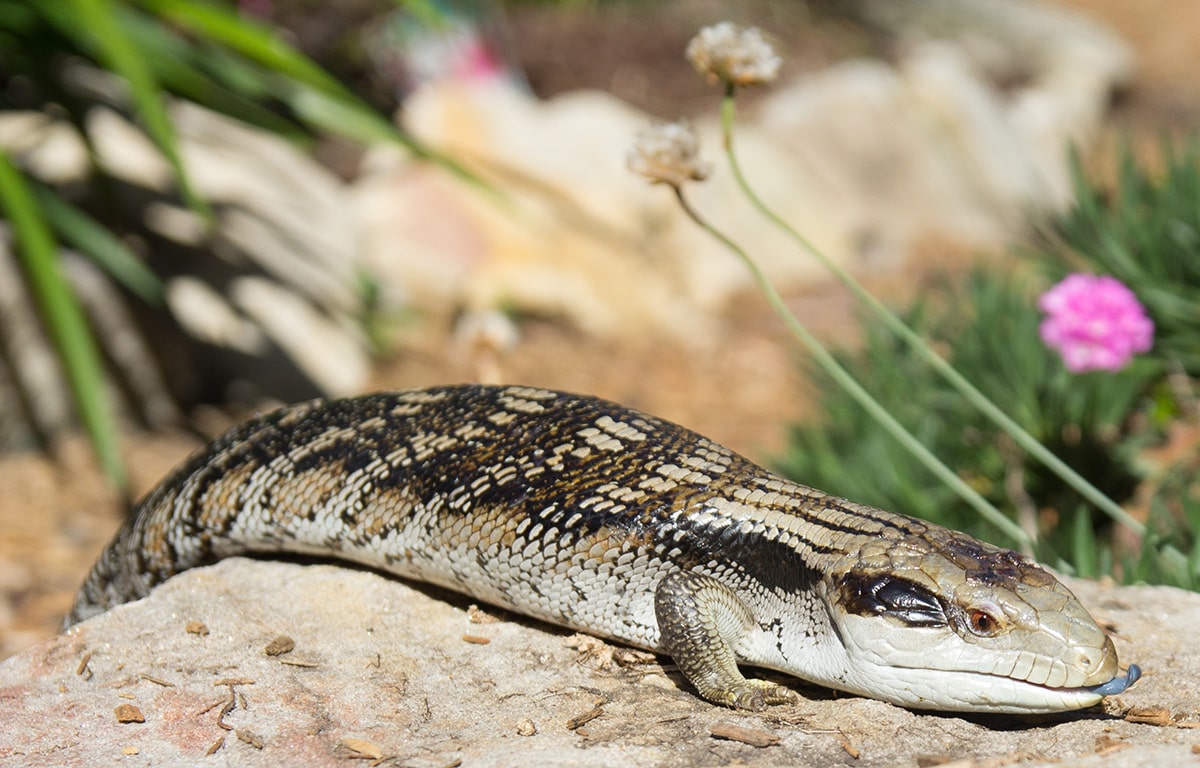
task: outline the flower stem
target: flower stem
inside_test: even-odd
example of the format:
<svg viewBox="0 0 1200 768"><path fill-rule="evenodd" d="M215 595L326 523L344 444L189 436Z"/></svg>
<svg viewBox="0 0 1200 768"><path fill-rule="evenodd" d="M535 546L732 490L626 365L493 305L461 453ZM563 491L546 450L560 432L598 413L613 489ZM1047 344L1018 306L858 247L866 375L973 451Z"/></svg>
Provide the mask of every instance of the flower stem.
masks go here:
<svg viewBox="0 0 1200 768"><path fill-rule="evenodd" d="M794 239L852 292L859 301L875 313L886 327L907 343L915 352L982 413L1013 439L1020 446L1112 519L1140 536L1144 535L1145 526L1049 450L998 407L929 346L927 342L877 299L859 282L765 204L749 184L741 170L734 147L733 132L735 113L734 88L729 86L722 101L721 118L723 144L736 182L753 205L774 224Z"/></svg>
<svg viewBox="0 0 1200 768"><path fill-rule="evenodd" d="M854 378L805 327L791 311L756 263L739 245L708 222L690 205L679 186L673 186L677 198L684 211L693 221L737 256L748 269L773 310L789 330L805 347L822 368L880 423L885 430L986 519L1017 543L1024 553L1031 553L1035 537L1007 517L971 487L942 462L908 431L868 392Z"/></svg>

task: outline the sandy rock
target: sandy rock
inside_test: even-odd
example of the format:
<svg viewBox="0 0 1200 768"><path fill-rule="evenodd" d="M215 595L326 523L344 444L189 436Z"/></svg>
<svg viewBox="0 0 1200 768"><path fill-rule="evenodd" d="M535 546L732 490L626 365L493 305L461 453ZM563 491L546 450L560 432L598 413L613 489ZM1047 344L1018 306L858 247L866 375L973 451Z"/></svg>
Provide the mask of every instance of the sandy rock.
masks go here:
<svg viewBox="0 0 1200 768"><path fill-rule="evenodd" d="M0 694L7 716L0 728L0 765L130 765L345 766L352 757L395 757L399 764L418 766L470 765L655 766L753 764L891 766L950 759L969 765L1007 764L1123 767L1184 764L1191 760L1200 714L1200 596L1165 587L1106 588L1086 581L1071 584L1102 621L1113 622L1123 660L1140 662L1146 675L1132 690L1093 711L1045 718L968 718L914 713L891 705L799 685L802 702L760 714L735 713L697 700L678 676L656 663L618 662L561 630L509 615L472 624L467 599L434 590L422 590L373 573L336 567L233 559L174 578L145 600L118 608L0 664ZM763 748L710 735L714 729L774 743ZM276 655L267 652L288 647L279 636L290 638L295 649ZM1124 715L1164 723L1129 722Z"/></svg>

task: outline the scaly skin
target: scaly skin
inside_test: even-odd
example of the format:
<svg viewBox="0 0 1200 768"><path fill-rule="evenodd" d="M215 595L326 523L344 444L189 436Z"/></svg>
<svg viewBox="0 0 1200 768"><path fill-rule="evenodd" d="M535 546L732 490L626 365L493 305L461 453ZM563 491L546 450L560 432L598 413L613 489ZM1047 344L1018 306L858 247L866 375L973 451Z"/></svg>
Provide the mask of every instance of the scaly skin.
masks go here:
<svg viewBox="0 0 1200 768"><path fill-rule="evenodd" d="M519 387L462 386L409 391L288 407L237 427L192 457L143 500L100 558L78 595L67 626L140 596L177 572L243 553L297 553L347 560L452 589L516 612L670 654L704 699L749 710L793 699L790 689L741 676L738 662L779 670L805 680L915 708L1008 712L1048 712L1089 706L1137 679L1136 666L1122 679L1112 643L1065 586L1029 560L928 523L844 500L785 480L684 428L593 398Z"/></svg>

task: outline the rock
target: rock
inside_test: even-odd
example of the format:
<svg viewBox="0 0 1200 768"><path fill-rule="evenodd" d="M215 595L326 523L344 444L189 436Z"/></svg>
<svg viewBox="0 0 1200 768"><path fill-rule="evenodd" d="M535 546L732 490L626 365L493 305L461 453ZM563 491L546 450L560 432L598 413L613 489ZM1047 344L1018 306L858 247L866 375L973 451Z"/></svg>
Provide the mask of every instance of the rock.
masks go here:
<svg viewBox="0 0 1200 768"><path fill-rule="evenodd" d="M838 264L859 272L897 272L917 242L949 242L967 249L998 248L1035 218L1060 209L1071 198L1066 150L1071 141L1086 145L1100 127L1111 91L1132 79L1132 54L1116 35L1082 16L1026 0L891 0L868 4L868 15L900 44L897 61L851 60L767 90L758 108L739 119L736 138L741 164L762 198ZM683 215L668 188L650 186L624 168L624 155L636 132L653 120L605 93L577 92L541 102L503 81L484 84L439 83L421 89L407 101L402 117L406 128L425 142L465 162L503 190L504 203L394 154L377 153L357 188L366 263L387 282L404 286L411 300L428 308L508 309L561 316L600 335L643 334L649 328L699 342L717 326L713 315L751 282L742 264ZM747 203L722 161L710 181L686 187L694 206L743 246L780 286L805 285L827 277L823 268ZM719 129L712 115L695 121L710 161L719 159Z"/></svg>
<svg viewBox="0 0 1200 768"><path fill-rule="evenodd" d="M500 191L496 197L389 150L376 151L356 189L366 267L386 284L403 286L407 299L426 309L482 311L502 307L520 312L564 317L591 334L608 337L647 328L665 329L684 339L711 331L706 318L679 288L678 279L693 263L693 253L673 239L680 227L670 194L633 177L623 166L626 147L647 118L632 108L600 92L580 92L541 103L502 80L479 84L445 83L424 87L405 104L405 126L419 139L468 164Z"/></svg>
<svg viewBox="0 0 1200 768"><path fill-rule="evenodd" d="M655 663L612 664L564 631L507 614L490 623L470 623L469 599L348 568L233 559L175 577L142 601L115 609L0 664L0 697L7 715L0 727L0 765L102 766L129 757L137 765L344 766L349 758L397 758L398 764L417 766L471 765L664 766L754 764L892 766L951 760L1112 768L1185 764L1191 760L1200 706L1200 595L1162 587L1105 587L1081 580L1070 583L1101 621L1113 623L1122 660L1141 663L1146 675L1133 689L1095 710L1044 718L974 718L916 713L883 703L799 685L800 703L759 714L735 713L698 700L675 673ZM294 641L294 650L271 657L266 649L282 634Z"/></svg>

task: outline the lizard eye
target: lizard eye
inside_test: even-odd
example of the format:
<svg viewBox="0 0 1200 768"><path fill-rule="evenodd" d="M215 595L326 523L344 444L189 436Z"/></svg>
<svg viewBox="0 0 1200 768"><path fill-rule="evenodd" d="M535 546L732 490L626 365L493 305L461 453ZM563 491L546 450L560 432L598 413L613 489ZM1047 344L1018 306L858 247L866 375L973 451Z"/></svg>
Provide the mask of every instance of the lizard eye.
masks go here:
<svg viewBox="0 0 1200 768"><path fill-rule="evenodd" d="M993 636L999 632L1001 628L1001 621L992 613L981 608L974 608L969 610L967 615L968 621L968 625L972 633L985 637L989 637Z"/></svg>

